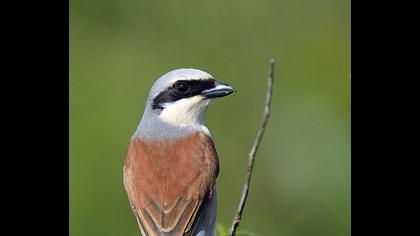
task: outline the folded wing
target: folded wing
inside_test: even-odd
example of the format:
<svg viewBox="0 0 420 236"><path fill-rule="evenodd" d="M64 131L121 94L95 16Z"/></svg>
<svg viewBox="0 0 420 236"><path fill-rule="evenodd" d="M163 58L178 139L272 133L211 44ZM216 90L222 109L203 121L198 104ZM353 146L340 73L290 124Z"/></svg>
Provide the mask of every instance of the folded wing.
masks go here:
<svg viewBox="0 0 420 236"><path fill-rule="evenodd" d="M218 171L218 159L212 140L203 133L197 133L173 142L150 143L137 139L131 141L126 157L124 169L124 184L134 211L143 234L150 236L165 236L190 235L201 215L203 201L210 199L213 191Z"/></svg>

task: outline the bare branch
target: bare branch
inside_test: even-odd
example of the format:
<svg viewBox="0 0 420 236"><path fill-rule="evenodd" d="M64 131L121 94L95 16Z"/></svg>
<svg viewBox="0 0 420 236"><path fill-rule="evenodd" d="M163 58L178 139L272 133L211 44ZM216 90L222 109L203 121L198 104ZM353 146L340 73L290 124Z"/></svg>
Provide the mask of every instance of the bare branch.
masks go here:
<svg viewBox="0 0 420 236"><path fill-rule="evenodd" d="M229 236L236 236L236 231L241 221L244 208L248 196L249 190L251 177L254 163L257 151L266 127L269 116L270 116L271 108L272 93L274 74L274 68L275 62L272 58L269 63L268 79L266 96L264 112L256 138L249 154L248 161L248 166L244 184L241 196L239 205L231 226L229 230Z"/></svg>

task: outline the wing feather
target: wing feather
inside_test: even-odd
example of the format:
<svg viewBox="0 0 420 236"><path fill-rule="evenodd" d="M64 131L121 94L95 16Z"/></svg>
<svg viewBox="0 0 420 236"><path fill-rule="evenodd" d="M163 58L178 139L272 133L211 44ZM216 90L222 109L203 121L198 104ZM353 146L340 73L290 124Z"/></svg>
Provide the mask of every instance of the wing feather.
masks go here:
<svg viewBox="0 0 420 236"><path fill-rule="evenodd" d="M173 236L190 235L201 215L203 201L211 198L218 170L218 159L212 140L201 132L173 143L166 143L150 144L137 139L130 143L125 162L124 175L124 184L140 227L144 234L151 236Z"/></svg>

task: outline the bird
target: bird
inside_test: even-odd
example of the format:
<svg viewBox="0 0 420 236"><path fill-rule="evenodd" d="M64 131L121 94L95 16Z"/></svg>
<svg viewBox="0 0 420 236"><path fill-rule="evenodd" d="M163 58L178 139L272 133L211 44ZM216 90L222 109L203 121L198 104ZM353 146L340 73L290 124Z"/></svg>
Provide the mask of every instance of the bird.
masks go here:
<svg viewBox="0 0 420 236"><path fill-rule="evenodd" d="M232 86L215 80L212 75L202 70L191 68L181 68L167 72L155 81L150 90L142 118L134 134L130 139L124 161L123 176L124 186L128 196L129 203L137 221L142 236L213 236L217 210L217 202L216 181L219 171L219 161L214 142L209 130L204 123L204 118L208 107L214 99L224 97L237 91Z"/></svg>

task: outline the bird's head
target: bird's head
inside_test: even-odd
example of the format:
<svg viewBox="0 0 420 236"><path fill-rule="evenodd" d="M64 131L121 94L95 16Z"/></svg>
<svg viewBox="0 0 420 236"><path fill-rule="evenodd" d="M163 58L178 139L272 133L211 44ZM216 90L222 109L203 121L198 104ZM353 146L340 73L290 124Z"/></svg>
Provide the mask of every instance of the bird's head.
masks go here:
<svg viewBox="0 0 420 236"><path fill-rule="evenodd" d="M235 92L235 89L228 85L215 80L211 75L203 71L196 69L175 69L161 76L153 85L150 91L144 115L141 123L146 123L151 124L151 121L158 121L172 126L181 127L203 127L204 117L206 109L212 100L216 98L223 97Z"/></svg>
<svg viewBox="0 0 420 236"><path fill-rule="evenodd" d="M217 81L209 74L203 71L195 69L176 69L165 74L158 79L154 84L151 89L148 100L149 100L148 107L161 120L170 124L180 126L194 125L203 123L203 117L207 107L212 99L229 95L235 91L233 88L226 84Z"/></svg>

